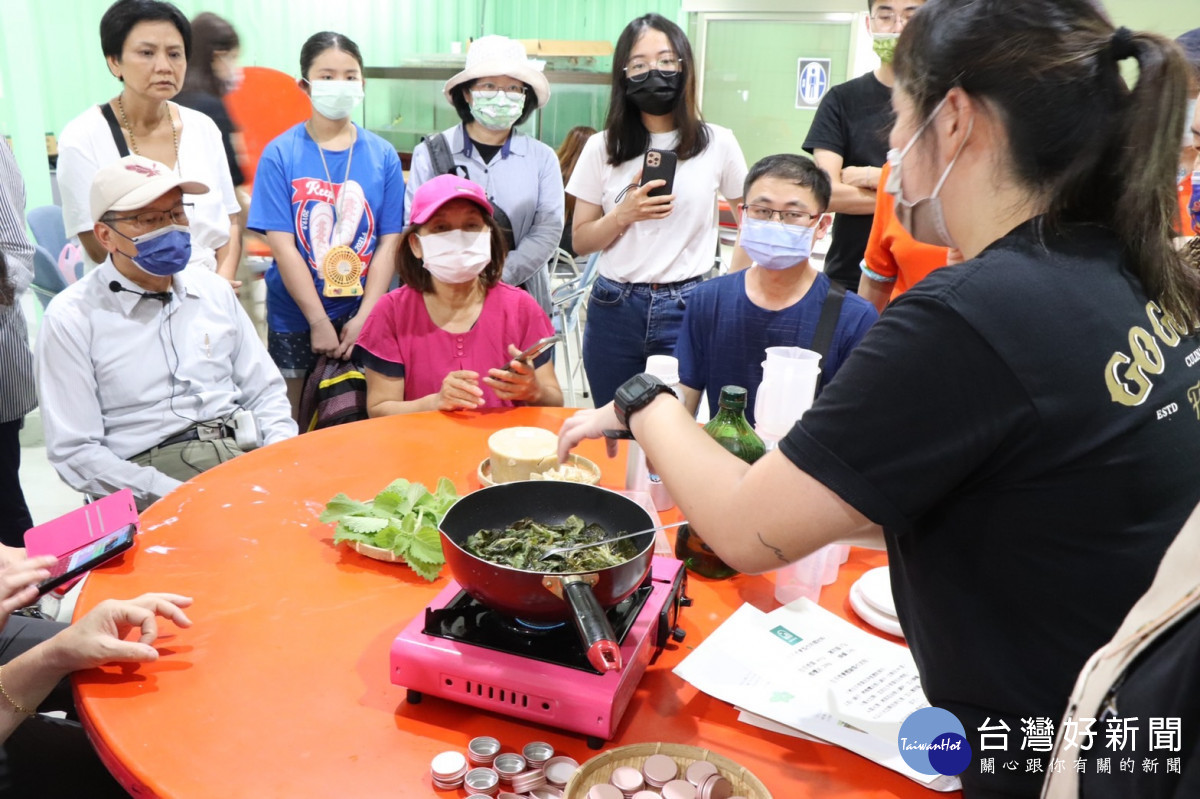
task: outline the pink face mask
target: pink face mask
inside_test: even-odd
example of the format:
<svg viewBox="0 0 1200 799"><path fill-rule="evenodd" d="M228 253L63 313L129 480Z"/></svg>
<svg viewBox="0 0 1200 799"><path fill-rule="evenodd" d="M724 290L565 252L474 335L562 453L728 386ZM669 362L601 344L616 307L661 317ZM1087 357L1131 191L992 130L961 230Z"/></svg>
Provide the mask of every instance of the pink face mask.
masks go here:
<svg viewBox="0 0 1200 799"><path fill-rule="evenodd" d="M973 117L969 124L967 134L939 179L931 195L927 198L911 202L902 195L901 168L903 158L914 145L947 100L943 98L901 151L890 149L887 156L891 171L884 190L895 198L894 213L901 225L915 240L935 246L956 247L946 225L943 208L939 194L941 189L957 160L973 128Z"/></svg>

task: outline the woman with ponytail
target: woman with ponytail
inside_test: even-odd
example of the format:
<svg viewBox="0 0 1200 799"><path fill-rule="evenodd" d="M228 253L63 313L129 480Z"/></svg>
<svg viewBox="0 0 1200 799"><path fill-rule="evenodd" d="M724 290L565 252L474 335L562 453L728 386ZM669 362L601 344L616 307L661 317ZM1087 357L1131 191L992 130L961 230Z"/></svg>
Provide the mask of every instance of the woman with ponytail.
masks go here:
<svg viewBox="0 0 1200 799"><path fill-rule="evenodd" d="M897 44L890 186L899 220L921 242L959 248L966 262L935 271L891 305L777 450L749 466L710 441L679 403L644 376L621 387L615 407L580 412L563 426L559 452L608 428L628 426L687 517L721 559L745 573L772 570L837 540L886 544L897 611L930 703L959 717L972 753L961 776L966 797L1035 796L1049 762L1032 771L1020 741L1061 720L1074 680L1090 654L1110 639L1135 601L1148 589L1163 554L1200 498L1200 280L1171 245L1176 170L1185 103L1187 65L1169 40L1112 26L1090 0L931 0L911 20ZM1104 722L1095 722L1093 757L1106 755ZM1138 80L1130 87L1122 78L1123 65L1137 65Z"/></svg>

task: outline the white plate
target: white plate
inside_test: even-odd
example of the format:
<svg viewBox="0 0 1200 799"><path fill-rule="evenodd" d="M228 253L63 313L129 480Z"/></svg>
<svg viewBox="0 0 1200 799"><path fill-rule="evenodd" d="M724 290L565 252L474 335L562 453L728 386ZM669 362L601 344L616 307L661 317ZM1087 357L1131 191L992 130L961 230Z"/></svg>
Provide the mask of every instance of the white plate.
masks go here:
<svg viewBox="0 0 1200 799"><path fill-rule="evenodd" d="M866 572L858 581L864 599L874 608L884 614L894 618L897 616L895 604L891 589L890 574L888 567L879 567Z"/></svg>
<svg viewBox="0 0 1200 799"><path fill-rule="evenodd" d="M849 595L850 606L868 624L891 635L903 638L904 634L896 618L883 613L871 605L864 597L860 579L851 588Z"/></svg>

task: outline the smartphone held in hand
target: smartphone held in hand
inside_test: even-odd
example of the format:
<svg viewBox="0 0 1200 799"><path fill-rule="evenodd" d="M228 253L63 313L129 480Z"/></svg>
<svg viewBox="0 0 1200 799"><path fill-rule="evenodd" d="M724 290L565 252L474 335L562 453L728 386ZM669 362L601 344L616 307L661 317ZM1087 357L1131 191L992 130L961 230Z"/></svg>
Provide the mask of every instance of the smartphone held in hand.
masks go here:
<svg viewBox="0 0 1200 799"><path fill-rule="evenodd" d="M677 161L676 153L667 150L649 149L645 154L641 180L639 185L643 186L651 181L660 179L666 181L666 185L657 187L648 192L648 196L663 196L672 194Z"/></svg>
<svg viewBox="0 0 1200 799"><path fill-rule="evenodd" d="M556 344L563 340L561 334L543 338L511 359L497 368L504 369L509 369L512 360L516 360L524 362L531 362L551 348Z"/></svg>

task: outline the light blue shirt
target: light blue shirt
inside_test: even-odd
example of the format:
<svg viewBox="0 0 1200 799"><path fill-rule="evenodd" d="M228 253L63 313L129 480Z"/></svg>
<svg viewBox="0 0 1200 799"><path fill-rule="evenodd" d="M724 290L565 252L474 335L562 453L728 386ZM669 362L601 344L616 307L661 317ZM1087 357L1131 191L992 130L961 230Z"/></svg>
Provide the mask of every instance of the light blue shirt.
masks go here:
<svg viewBox="0 0 1200 799"><path fill-rule="evenodd" d="M558 247L564 224L564 195L561 173L555 152L545 144L514 130L503 151L497 153L490 163L485 163L477 147L471 146L468 155L463 126L459 125L443 132L456 164L466 167L469 179L483 186L488 197L507 214L512 224L516 247L506 258L503 274L504 283L526 288L546 312L550 312L548 264ZM427 146L423 141L415 148L406 185L405 219L408 223L415 188L435 176Z"/></svg>

